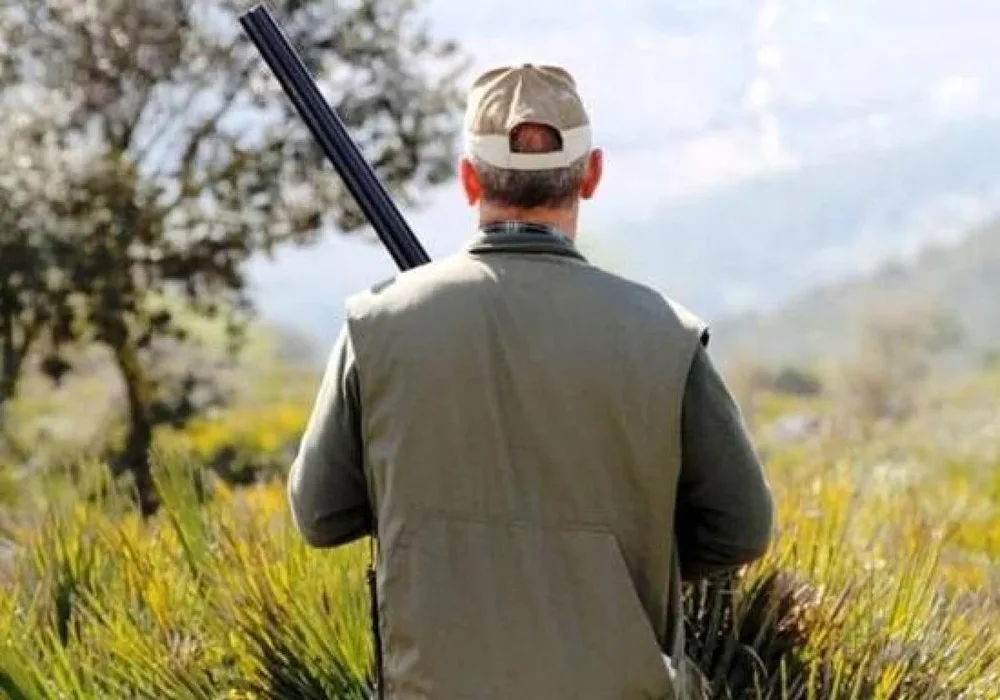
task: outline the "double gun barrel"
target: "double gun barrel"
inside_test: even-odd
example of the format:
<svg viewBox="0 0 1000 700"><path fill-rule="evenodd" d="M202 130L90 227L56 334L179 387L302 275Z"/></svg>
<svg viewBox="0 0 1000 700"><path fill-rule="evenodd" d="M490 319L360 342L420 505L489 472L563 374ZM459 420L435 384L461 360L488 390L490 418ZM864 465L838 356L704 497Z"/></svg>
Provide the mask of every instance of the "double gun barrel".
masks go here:
<svg viewBox="0 0 1000 700"><path fill-rule="evenodd" d="M379 179L349 134L343 122L322 95L315 80L266 6L261 4L241 15L239 20L246 33L254 43L325 154L331 162L377 235L400 269L407 270L429 262L429 256L410 228Z"/></svg>

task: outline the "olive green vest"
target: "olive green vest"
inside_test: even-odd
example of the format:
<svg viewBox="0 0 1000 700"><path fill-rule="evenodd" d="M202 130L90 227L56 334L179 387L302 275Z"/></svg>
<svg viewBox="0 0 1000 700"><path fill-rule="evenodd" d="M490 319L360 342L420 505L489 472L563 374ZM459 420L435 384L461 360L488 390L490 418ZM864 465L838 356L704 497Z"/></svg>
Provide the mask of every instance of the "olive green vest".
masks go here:
<svg viewBox="0 0 1000 700"><path fill-rule="evenodd" d="M673 535L674 502L680 464L681 405L688 368L706 325L652 290L589 265L570 242L553 235L511 232L480 235L458 254L401 275L384 285L349 299L348 326L360 380L366 475L380 540L377 582L386 698L393 700L604 700L681 697L660 653L683 658L679 578Z"/></svg>

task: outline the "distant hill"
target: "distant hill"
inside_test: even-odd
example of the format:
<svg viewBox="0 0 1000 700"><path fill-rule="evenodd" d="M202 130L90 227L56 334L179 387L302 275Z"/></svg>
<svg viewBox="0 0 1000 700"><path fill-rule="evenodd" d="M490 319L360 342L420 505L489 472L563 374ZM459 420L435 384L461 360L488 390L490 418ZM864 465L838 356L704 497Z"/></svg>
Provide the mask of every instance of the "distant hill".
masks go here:
<svg viewBox="0 0 1000 700"><path fill-rule="evenodd" d="M820 285L835 283L860 272L869 271L887 259L919 249L929 242L953 241L1000 207L1000 175L990 155L1000 149L1000 120L985 120L952 125L929 136L879 150L870 150L802 165L796 169L752 179L665 204L647 223L638 222L626 229L636 252L632 274L675 295L699 313L716 317L754 309L771 310Z"/></svg>
<svg viewBox="0 0 1000 700"><path fill-rule="evenodd" d="M900 258L884 265L876 272L819 288L796 298L775 311L743 314L715 322L715 348L724 361L740 356L771 364L800 364L837 356L853 349L861 323L874 314L890 312L934 314L957 325L961 331L960 356L970 363L976 363L1000 349L1000 220L972 231L957 244L928 246L910 260Z"/></svg>

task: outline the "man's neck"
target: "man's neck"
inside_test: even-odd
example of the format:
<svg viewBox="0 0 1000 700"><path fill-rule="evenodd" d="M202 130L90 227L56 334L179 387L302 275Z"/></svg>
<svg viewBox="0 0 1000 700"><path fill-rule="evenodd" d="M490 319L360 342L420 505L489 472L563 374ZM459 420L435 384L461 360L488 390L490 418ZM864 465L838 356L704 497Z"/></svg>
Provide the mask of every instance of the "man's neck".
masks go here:
<svg viewBox="0 0 1000 700"><path fill-rule="evenodd" d="M572 240L575 240L577 233L577 208L561 210L543 209L520 209L497 207L485 204L480 207L479 216L479 226L483 227L499 222L514 221L546 225L555 228Z"/></svg>

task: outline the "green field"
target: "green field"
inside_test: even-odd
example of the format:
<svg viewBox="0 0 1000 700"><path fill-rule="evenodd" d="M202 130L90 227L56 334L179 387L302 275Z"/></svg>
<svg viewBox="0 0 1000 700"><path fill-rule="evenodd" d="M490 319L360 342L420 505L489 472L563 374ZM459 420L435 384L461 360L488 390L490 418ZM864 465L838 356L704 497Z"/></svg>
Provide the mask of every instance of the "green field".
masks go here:
<svg viewBox="0 0 1000 700"><path fill-rule="evenodd" d="M5 537L13 542L2 564L0 694L12 698L365 698L371 657L364 573L366 542L335 552L306 549L290 526L281 474L309 405L307 399L251 402L158 438L157 472L166 506L151 522L139 521L121 485L108 488L103 465L86 461L25 478L7 490L18 497L5 511ZM961 380L928 384L913 396L909 414L878 422L850 402L830 395L791 396L759 391L742 397L779 503L779 537L769 555L740 576L732 596L719 583L688 591L691 651L723 697L881 698L1000 698L1000 382L996 370ZM206 464L228 475L222 480Z"/></svg>

